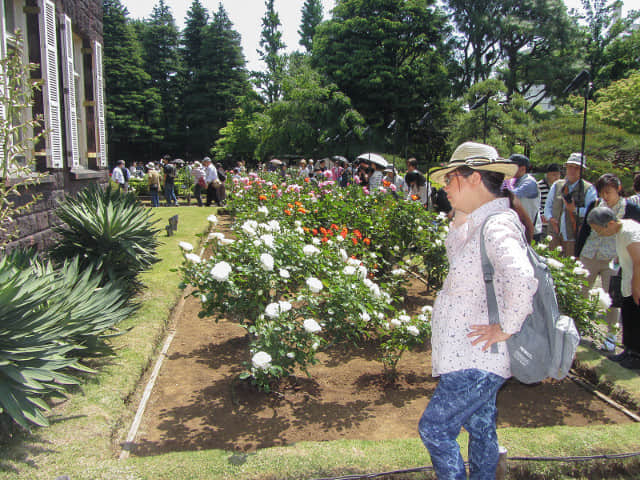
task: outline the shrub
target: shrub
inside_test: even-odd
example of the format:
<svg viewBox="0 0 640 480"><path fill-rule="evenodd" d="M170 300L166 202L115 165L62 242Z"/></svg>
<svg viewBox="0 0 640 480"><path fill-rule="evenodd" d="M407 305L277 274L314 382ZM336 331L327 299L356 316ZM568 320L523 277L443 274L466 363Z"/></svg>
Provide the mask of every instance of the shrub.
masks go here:
<svg viewBox="0 0 640 480"><path fill-rule="evenodd" d="M57 216L66 223L54 229L62 238L51 251L51 257L59 262L78 256L80 268L84 269L92 267L104 274L103 282L112 281L121 286L125 292L132 293L140 289L141 285L137 279L138 274L149 269L157 260L155 251L160 242L155 238L159 230L152 227L155 222L151 220L152 211L141 206L133 193L125 194L109 186L104 191L98 185L92 185L79 193L76 198L67 195L56 211Z"/></svg>
<svg viewBox="0 0 640 480"><path fill-rule="evenodd" d="M77 384L78 380L70 374L70 370L92 372L77 361L79 357L110 355L112 351L107 341L108 336L117 333L115 326L132 313L135 307L124 305L125 300L119 288L112 283L99 287L102 277L90 268L81 273L77 258L64 263L58 271L49 263L42 263L34 256L34 252L17 250L0 260L0 411L7 414L23 427L28 428L29 422L42 426L49 425L43 414L49 408L44 400L49 395L63 395L67 385Z"/></svg>

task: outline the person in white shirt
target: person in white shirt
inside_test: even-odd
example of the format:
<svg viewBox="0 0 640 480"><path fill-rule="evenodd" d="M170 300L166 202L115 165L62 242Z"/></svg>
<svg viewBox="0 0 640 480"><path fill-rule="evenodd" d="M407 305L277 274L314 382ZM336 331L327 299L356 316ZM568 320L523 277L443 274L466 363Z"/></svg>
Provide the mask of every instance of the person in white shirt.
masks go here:
<svg viewBox="0 0 640 480"><path fill-rule="evenodd" d="M214 167L210 158L204 156L203 161L205 176L205 181L207 185L207 189L206 206L211 206L213 201L219 202L216 198L216 187L219 182L216 168Z"/></svg>
<svg viewBox="0 0 640 480"><path fill-rule="evenodd" d="M596 233L601 236L614 236L616 243L616 251L622 271L621 292L623 299L621 311L622 321L622 341L625 350L620 354L608 357L613 361L617 361L622 366L629 369L640 369L640 229L640 223L630 219L619 219L610 207L601 206L593 208L587 217L587 222Z"/></svg>
<svg viewBox="0 0 640 480"><path fill-rule="evenodd" d="M126 169L125 160L118 160L116 166L113 170L112 175L112 180L117 183L121 191L127 194L128 190L128 181L130 177L130 173L128 169Z"/></svg>
<svg viewBox="0 0 640 480"><path fill-rule="evenodd" d="M497 412L496 397L498 391L511 374L506 340L520 330L527 316L533 311L532 300L538 284L529 258L518 215L514 212L509 198L503 197L502 186L504 179L514 175L518 166L500 158L494 147L468 142L456 148L447 166L432 173L433 182L444 185L449 199L456 213L445 242L449 266L449 272L433 306L432 317L432 374L441 378L419 422L419 435L429 451L437 477L441 479L467 479L465 465L456 440L463 426L469 434L468 450L470 477L474 479L495 479L499 456L496 423ZM487 255L495 270L494 284L499 312L499 323L490 324L480 249L482 235ZM497 352L490 351L491 345L497 345Z"/></svg>

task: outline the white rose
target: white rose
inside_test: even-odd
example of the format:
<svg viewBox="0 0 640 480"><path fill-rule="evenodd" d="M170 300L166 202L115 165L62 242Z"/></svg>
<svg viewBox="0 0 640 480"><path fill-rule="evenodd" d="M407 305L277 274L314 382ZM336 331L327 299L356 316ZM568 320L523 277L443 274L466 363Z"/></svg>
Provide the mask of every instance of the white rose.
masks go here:
<svg viewBox="0 0 640 480"><path fill-rule="evenodd" d="M273 257L269 254L268 253L264 253L260 255L260 260L262 264L263 269L266 271L273 271L274 267L274 261Z"/></svg>
<svg viewBox="0 0 640 480"><path fill-rule="evenodd" d="M319 245L321 244L321 240L319 238L315 237L312 239L312 243L315 245Z"/></svg>
<svg viewBox="0 0 640 480"><path fill-rule="evenodd" d="M398 320L403 323L407 323L410 322L411 318L407 315L403 315L405 314L398 316Z"/></svg>
<svg viewBox="0 0 640 480"><path fill-rule="evenodd" d="M223 282L227 281L232 270L231 265L224 261L215 264L210 273L214 280L219 282Z"/></svg>
<svg viewBox="0 0 640 480"><path fill-rule="evenodd" d="M197 255L193 253L188 253L186 254L185 255L185 259L190 262L192 263L196 263L196 264L201 262L201 258Z"/></svg>
<svg viewBox="0 0 640 480"><path fill-rule="evenodd" d="M303 326L306 332L311 333L316 333L321 331L322 329L320 325L313 319L307 319L303 321Z"/></svg>
<svg viewBox="0 0 640 480"><path fill-rule="evenodd" d="M208 235L208 239L210 240L217 239L215 240L221 241L225 239L225 237L223 233L219 232L213 232Z"/></svg>
<svg viewBox="0 0 640 480"><path fill-rule="evenodd" d="M253 355L252 359L252 363L255 368L263 370L267 370L270 366L272 358L268 353L261 351Z"/></svg>
<svg viewBox="0 0 640 480"><path fill-rule="evenodd" d="M260 213L264 214L266 217L269 213L269 211L267 207L265 206L260 206L259 208L258 206L257 212Z"/></svg>
<svg viewBox="0 0 640 480"><path fill-rule="evenodd" d="M407 328L407 332L413 336L415 336L417 337L420 333L419 329L415 326L413 325L409 325Z"/></svg>
<svg viewBox="0 0 640 480"><path fill-rule="evenodd" d="M303 253L307 256L312 256L316 254L320 253L320 250L313 245L306 244L303 248Z"/></svg>
<svg viewBox="0 0 640 480"><path fill-rule="evenodd" d="M371 319L370 315L366 312L361 312L360 315L361 320L365 322L369 322Z"/></svg>
<svg viewBox="0 0 640 480"><path fill-rule="evenodd" d="M280 307L278 303L269 303L265 308L265 315L270 318L276 318L279 316L280 312Z"/></svg>
<svg viewBox="0 0 640 480"><path fill-rule="evenodd" d="M400 327L402 324L403 323L399 320L394 318L390 322L391 327L393 328Z"/></svg>
<svg viewBox="0 0 640 480"><path fill-rule="evenodd" d="M274 236L271 234L265 234L260 236L260 239L267 247L272 248L274 247Z"/></svg>
<svg viewBox="0 0 640 480"><path fill-rule="evenodd" d="M294 359L295 358L295 354L293 352L289 352L285 355L290 359Z"/></svg>
<svg viewBox="0 0 640 480"><path fill-rule="evenodd" d="M427 313L431 314L433 310L433 307L430 305L426 305L421 308L422 313Z"/></svg>
<svg viewBox="0 0 640 480"><path fill-rule="evenodd" d="M323 285L321 281L318 279L314 277L310 277L306 279L306 283L310 290L314 293L318 293L323 289Z"/></svg>
<svg viewBox="0 0 640 480"><path fill-rule="evenodd" d="M545 239L546 242L549 243L553 240L553 237L551 235L547 235Z"/></svg>
<svg viewBox="0 0 640 480"><path fill-rule="evenodd" d="M218 220L216 216L214 215L209 215L207 218L208 222L212 224L212 225L216 225L218 222Z"/></svg>
<svg viewBox="0 0 640 480"><path fill-rule="evenodd" d="M348 265L343 268L343 273L346 275L355 275L356 271L355 267L350 265Z"/></svg>
<svg viewBox="0 0 640 480"><path fill-rule="evenodd" d="M186 242L183 241L179 242L179 248L186 252L190 252L194 249L193 245L187 242Z"/></svg>
<svg viewBox="0 0 640 480"><path fill-rule="evenodd" d="M280 269L279 272L280 277L286 279L290 278L290 274L288 270L286 269Z"/></svg>
<svg viewBox="0 0 640 480"><path fill-rule="evenodd" d="M340 252L341 259L345 262L347 262L349 258L348 254L347 253L344 249L340 249L339 254Z"/></svg>
<svg viewBox="0 0 640 480"><path fill-rule="evenodd" d="M573 269L573 274L575 275L587 277L590 273L587 269L577 266Z"/></svg>
<svg viewBox="0 0 640 480"><path fill-rule="evenodd" d="M561 262L552 258L548 258L547 257L546 262L548 266L556 269L560 269L564 267L564 264Z"/></svg>

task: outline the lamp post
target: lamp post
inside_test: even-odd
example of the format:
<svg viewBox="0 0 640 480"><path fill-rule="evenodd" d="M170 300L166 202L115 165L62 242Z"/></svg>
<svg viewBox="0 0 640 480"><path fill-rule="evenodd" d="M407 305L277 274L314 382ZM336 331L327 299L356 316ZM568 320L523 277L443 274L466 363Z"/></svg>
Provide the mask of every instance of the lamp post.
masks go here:
<svg viewBox="0 0 640 480"><path fill-rule="evenodd" d="M563 94L569 93L575 89L580 88L584 83L584 97L583 120L581 144L581 152L579 181L577 188L578 198L582 198L583 188L583 181L584 159L586 138L587 110L589 94L592 88L591 77L589 71L585 69L578 74L564 90ZM576 230L575 235L577 239L579 226L578 226L576 221ZM576 204L576 210L580 206Z"/></svg>
<svg viewBox="0 0 640 480"><path fill-rule="evenodd" d="M484 105L484 115L483 136L483 143L486 144L487 134L488 110L488 100L493 94L491 91L479 99L473 105L469 107L469 110L472 111Z"/></svg>

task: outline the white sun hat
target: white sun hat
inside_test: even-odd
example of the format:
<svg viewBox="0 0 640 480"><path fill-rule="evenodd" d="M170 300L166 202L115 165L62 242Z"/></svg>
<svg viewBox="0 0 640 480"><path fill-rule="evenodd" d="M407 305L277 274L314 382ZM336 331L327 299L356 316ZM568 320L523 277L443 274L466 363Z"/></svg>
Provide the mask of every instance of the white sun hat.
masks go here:
<svg viewBox="0 0 640 480"><path fill-rule="evenodd" d="M447 174L463 166L480 171L490 171L504 174L506 179L513 177L518 169L518 165L511 161L501 158L495 148L488 145L472 142L465 142L457 147L453 153L447 166L441 168L433 171L429 174L432 181L439 184L444 184L444 179Z"/></svg>

